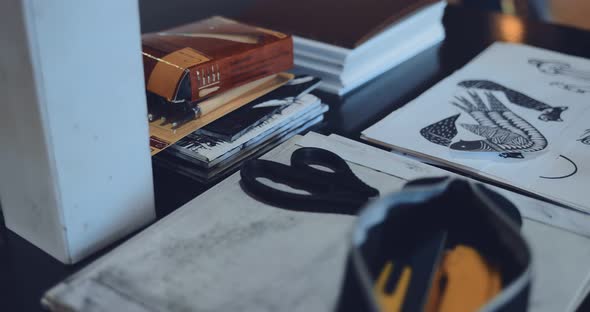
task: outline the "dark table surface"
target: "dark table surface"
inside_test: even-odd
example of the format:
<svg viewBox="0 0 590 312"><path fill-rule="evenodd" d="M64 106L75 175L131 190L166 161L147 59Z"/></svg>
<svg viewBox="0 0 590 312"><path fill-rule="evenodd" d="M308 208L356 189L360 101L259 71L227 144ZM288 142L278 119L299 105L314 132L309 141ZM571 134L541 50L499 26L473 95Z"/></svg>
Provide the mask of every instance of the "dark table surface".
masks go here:
<svg viewBox="0 0 590 312"><path fill-rule="evenodd" d="M443 42L427 50L342 98L316 92L330 107L326 121L313 130L324 134L335 133L358 141L361 131L414 98L454 71L460 68L495 41L524 43L582 57L590 58L590 33L571 28L546 24L535 21L490 12L478 11L457 7L447 7L444 19L446 38ZM72 266L63 265L15 234L5 229L0 221L0 311L41 311L40 298L45 291L60 281L122 242L116 243L83 262ZM177 174L161 169L155 163L154 175L157 215L161 218L195 197L210 187L192 181ZM238 10L234 9L226 14L239 17ZM585 302L580 310L590 310L590 303Z"/></svg>

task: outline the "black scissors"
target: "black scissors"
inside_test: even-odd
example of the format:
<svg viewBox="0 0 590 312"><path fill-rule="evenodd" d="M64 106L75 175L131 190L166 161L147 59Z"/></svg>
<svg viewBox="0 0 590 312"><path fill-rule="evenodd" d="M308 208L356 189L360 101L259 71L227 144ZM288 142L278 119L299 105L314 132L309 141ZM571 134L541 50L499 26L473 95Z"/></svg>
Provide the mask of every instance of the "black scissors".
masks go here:
<svg viewBox="0 0 590 312"><path fill-rule="evenodd" d="M356 214L361 207L371 198L379 195L379 191L367 185L356 176L345 161L337 155L324 149L306 147L296 150L291 156L291 166L267 160L250 160L244 163L240 171L242 188L251 196L259 200L281 208L300 211L345 214ZM281 190L260 182L257 178L267 178L276 183L284 184L299 190L306 191L308 194L300 194ZM312 165L322 166L332 170L330 172L315 168Z"/></svg>

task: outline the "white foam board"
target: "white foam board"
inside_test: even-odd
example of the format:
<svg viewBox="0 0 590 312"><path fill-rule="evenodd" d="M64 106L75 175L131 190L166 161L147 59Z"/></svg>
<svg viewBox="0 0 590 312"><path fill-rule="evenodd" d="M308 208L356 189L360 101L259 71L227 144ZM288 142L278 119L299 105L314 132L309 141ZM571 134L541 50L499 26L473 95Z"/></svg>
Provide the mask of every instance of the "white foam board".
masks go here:
<svg viewBox="0 0 590 312"><path fill-rule="evenodd" d="M62 262L73 263L155 219L151 162L149 153L144 84L141 56L138 2L111 0L84 2L73 0L54 1L34 0L6 0L0 2L0 18L3 22L0 32L1 57L0 62L0 111L4 120L0 124L0 195L6 227Z"/></svg>

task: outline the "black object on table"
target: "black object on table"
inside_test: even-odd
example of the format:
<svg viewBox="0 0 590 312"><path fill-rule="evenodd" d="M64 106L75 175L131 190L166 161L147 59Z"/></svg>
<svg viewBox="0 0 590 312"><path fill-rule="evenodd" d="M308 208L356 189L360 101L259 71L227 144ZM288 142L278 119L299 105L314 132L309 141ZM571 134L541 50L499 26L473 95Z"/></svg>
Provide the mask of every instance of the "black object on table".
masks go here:
<svg viewBox="0 0 590 312"><path fill-rule="evenodd" d="M590 58L590 33L571 28L552 25L501 14L472 10L452 6L447 8L444 19L447 36L444 42L427 50L342 98L318 92L314 93L331 106L324 123L312 130L325 134L335 133L359 141L360 132L425 91L437 82L463 66L493 42L498 41L521 43L582 57ZM43 311L39 301L45 291L121 243L116 243L79 264L71 266L63 265L15 234L9 231L0 222L0 311ZM160 219L208 189L212 185L202 185L180 175L155 166L154 171L157 215ZM239 19L239 14L234 10L225 13ZM590 309L590 302L585 302L579 310ZM222 10L210 14L225 14ZM243 6L246 2L234 1Z"/></svg>
<svg viewBox="0 0 590 312"><path fill-rule="evenodd" d="M330 151L312 147L306 147L295 150L292 154L289 165L262 159L254 159L246 161L242 166L240 171L241 179L240 184L247 193L254 198L277 207L299 211L346 214L355 215L369 199L379 196L379 191L360 180L352 171L344 159ZM298 190L306 191L308 193L295 192L277 188L261 182L258 178L266 178L278 183L283 184ZM328 170L318 169L312 165L323 167Z"/></svg>

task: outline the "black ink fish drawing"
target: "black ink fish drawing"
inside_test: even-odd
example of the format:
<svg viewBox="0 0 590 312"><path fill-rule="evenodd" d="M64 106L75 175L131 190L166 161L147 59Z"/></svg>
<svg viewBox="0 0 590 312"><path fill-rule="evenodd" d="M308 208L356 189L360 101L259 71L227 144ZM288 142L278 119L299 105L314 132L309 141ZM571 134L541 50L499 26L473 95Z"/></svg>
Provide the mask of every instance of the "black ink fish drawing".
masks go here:
<svg viewBox="0 0 590 312"><path fill-rule="evenodd" d="M542 113L538 118L543 121L563 121L561 117L562 112L568 109L566 106L554 107L534 99L524 94L506 87L494 82L485 80L469 80L460 82L458 85L463 87L477 89L492 91L499 91L504 93L510 102L516 105L529 109L540 111Z"/></svg>
<svg viewBox="0 0 590 312"><path fill-rule="evenodd" d="M582 136L582 138L577 141L579 141L584 144L589 145L590 145L590 129L587 129Z"/></svg>
<svg viewBox="0 0 590 312"><path fill-rule="evenodd" d="M457 135L457 131L455 123L458 118L459 118L460 114L455 115L447 118L421 129L420 134L426 139L432 143L448 147L452 143L452 139Z"/></svg>
<svg viewBox="0 0 590 312"><path fill-rule="evenodd" d="M533 126L525 120L511 111L490 92L485 92L489 106L489 108L476 92L469 91L470 100L464 97L457 97L457 102L453 102L452 104L469 114L479 124L460 124L463 128L485 139L481 140L467 141L461 140L448 146L455 150L479 152L486 151L492 151L501 152L500 156L506 158L524 158L522 152L536 152L545 149L548 143L545 137Z"/></svg>
<svg viewBox="0 0 590 312"><path fill-rule="evenodd" d="M540 72L551 75L558 75L565 76L576 79L581 80L590 81L590 71L579 70L572 68L571 64L565 62L549 60L529 59L528 63L537 67Z"/></svg>

